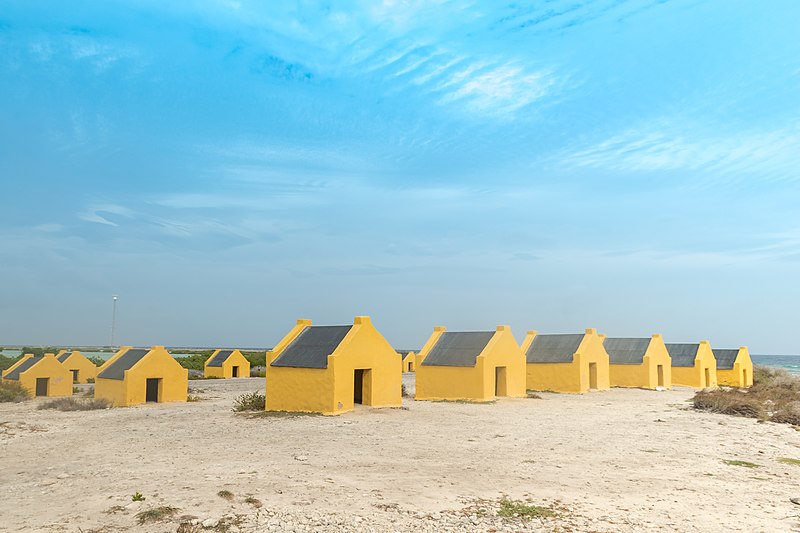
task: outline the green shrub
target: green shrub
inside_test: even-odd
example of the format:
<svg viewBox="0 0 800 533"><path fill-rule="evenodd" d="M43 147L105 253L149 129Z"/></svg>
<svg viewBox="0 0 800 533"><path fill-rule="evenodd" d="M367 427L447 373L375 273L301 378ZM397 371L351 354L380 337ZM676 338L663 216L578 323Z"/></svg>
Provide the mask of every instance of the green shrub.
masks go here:
<svg viewBox="0 0 800 533"><path fill-rule="evenodd" d="M521 501L517 501L504 498L499 501L501 507L497 512L498 516L509 518L521 518L525 519L536 518L545 518L554 516L555 512L549 508L535 505L531 505Z"/></svg>
<svg viewBox="0 0 800 533"><path fill-rule="evenodd" d="M0 383L0 402L19 402L30 399L30 392L23 387L18 382L12 381L8 381Z"/></svg>
<svg viewBox="0 0 800 533"><path fill-rule="evenodd" d="M137 490L132 496L132 501L134 502L138 502L145 501L146 498L139 492Z"/></svg>
<svg viewBox="0 0 800 533"><path fill-rule="evenodd" d="M255 411L261 411L265 410L265 395L257 392L242 394L236 398L233 409L234 412Z"/></svg>
<svg viewBox="0 0 800 533"><path fill-rule="evenodd" d="M62 411L83 411L105 409L112 407L112 403L105 399L95 399L81 398L66 397L62 398L57 398L43 403L38 406L38 410L52 409Z"/></svg>

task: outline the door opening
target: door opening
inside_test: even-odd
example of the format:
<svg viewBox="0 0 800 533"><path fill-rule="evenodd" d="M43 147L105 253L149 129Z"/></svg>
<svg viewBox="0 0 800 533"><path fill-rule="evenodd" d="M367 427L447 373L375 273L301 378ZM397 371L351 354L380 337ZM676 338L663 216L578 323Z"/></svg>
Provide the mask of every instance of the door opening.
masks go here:
<svg viewBox="0 0 800 533"><path fill-rule="evenodd" d="M78 383L79 381L79 370L76 370L75 369L71 370L72 373L73 383Z"/></svg>
<svg viewBox="0 0 800 533"><path fill-rule="evenodd" d="M598 389L597 378L597 363L589 363L589 389Z"/></svg>
<svg viewBox="0 0 800 533"><path fill-rule="evenodd" d="M748 380L747 371L748 370L744 369L742 371L742 385L743 387L747 387L748 385Z"/></svg>
<svg viewBox="0 0 800 533"><path fill-rule="evenodd" d="M160 402L159 392L161 379L159 378L146 378L146 402Z"/></svg>
<svg viewBox="0 0 800 533"><path fill-rule="evenodd" d="M364 370L362 369L356 369L354 372L354 404L362 404L363 400Z"/></svg>
<svg viewBox="0 0 800 533"><path fill-rule="evenodd" d="M232 377L234 378L238 378L239 376L239 367L237 366L233 366L232 369Z"/></svg>
<svg viewBox="0 0 800 533"><path fill-rule="evenodd" d="M664 366L662 365L657 365L657 386L660 387L664 387Z"/></svg>
<svg viewBox="0 0 800 533"><path fill-rule="evenodd" d="M507 367L495 367L495 396L507 396Z"/></svg>
<svg viewBox="0 0 800 533"><path fill-rule="evenodd" d="M704 371L704 378L705 384L704 382L704 387L711 387L710 370L709 368L705 368Z"/></svg>
<svg viewBox="0 0 800 533"><path fill-rule="evenodd" d="M35 397L44 397L48 396L49 378L36 378Z"/></svg>

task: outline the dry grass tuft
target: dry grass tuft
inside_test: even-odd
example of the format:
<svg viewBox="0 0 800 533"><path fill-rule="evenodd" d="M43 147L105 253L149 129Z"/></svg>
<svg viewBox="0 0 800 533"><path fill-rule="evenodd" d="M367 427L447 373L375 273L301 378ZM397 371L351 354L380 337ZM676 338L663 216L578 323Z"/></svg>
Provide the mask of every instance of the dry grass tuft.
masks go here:
<svg viewBox="0 0 800 533"><path fill-rule="evenodd" d="M253 392L251 393L243 394L236 398L233 409L234 412L257 411L265 411L265 395L257 392Z"/></svg>
<svg viewBox="0 0 800 533"><path fill-rule="evenodd" d="M17 382L11 381L8 381L0 383L0 403L7 402L14 402L16 403L30 399L30 393Z"/></svg>
<svg viewBox="0 0 800 533"><path fill-rule="evenodd" d="M231 491L225 490L220 490L217 494L219 497L228 501L232 501L234 499L234 495Z"/></svg>
<svg viewBox="0 0 800 533"><path fill-rule="evenodd" d="M164 520L172 517L177 513L179 509L171 506L160 506L137 513L136 516L140 525Z"/></svg>
<svg viewBox="0 0 800 533"><path fill-rule="evenodd" d="M695 409L724 414L754 418L761 420L796 425L800 425L800 378L793 376L784 370L764 367L754 367L754 385L749 389L727 388L699 391L692 400Z"/></svg>
<svg viewBox="0 0 800 533"><path fill-rule="evenodd" d="M68 397L58 398L43 403L38 406L38 410L51 409L62 411L85 411L111 408L112 404L108 400L102 399L88 399Z"/></svg>
<svg viewBox="0 0 800 533"><path fill-rule="evenodd" d="M252 496L248 496L244 501L246 503L257 509L262 507L262 502L256 498Z"/></svg>

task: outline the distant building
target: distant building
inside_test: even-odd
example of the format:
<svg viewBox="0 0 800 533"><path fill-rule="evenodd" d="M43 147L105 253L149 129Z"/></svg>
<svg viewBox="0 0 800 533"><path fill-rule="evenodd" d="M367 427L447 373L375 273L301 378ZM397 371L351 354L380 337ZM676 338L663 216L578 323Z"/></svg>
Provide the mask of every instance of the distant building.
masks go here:
<svg viewBox="0 0 800 533"><path fill-rule="evenodd" d="M266 377L266 411L316 412L331 416L352 410L356 403L376 407L398 407L402 405L402 366L397 353L373 325L368 316L355 317L353 325L329 326L313 326L310 320L298 320L295 326L267 356Z"/></svg>
<svg viewBox="0 0 800 533"><path fill-rule="evenodd" d="M97 370L98 367L91 361L78 351L62 351L56 357L72 375L72 381L74 384L83 383L88 383L96 378Z"/></svg>
<svg viewBox="0 0 800 533"><path fill-rule="evenodd" d="M216 350L205 363L204 368L204 377L209 378L229 378L250 377L250 363L237 348L233 350Z"/></svg>
<svg viewBox="0 0 800 533"><path fill-rule="evenodd" d="M54 354L46 354L40 357L35 357L31 354L27 354L8 369L2 372L2 382L16 382L36 397L67 397L72 396L72 375L56 358Z"/></svg>
<svg viewBox="0 0 800 533"><path fill-rule="evenodd" d="M747 346L743 346L738 349L714 349L713 352L716 362L717 385L745 388L753 386L753 365Z"/></svg>
<svg viewBox="0 0 800 533"><path fill-rule="evenodd" d="M398 353L401 357L402 363L402 370L404 373L409 372L416 372L416 356L414 351L398 351Z"/></svg>
<svg viewBox="0 0 800 533"><path fill-rule="evenodd" d="M671 360L661 334L655 334L650 338L604 338L604 347L609 356L610 364L609 371L610 383L611 387L634 387L650 389L663 388L671 388Z"/></svg>
<svg viewBox="0 0 800 533"><path fill-rule="evenodd" d="M525 397L525 358L508 326L499 326L493 331L447 332L443 326L437 326L417 357L419 364L416 371L416 400L454 400L487 401L499 396Z"/></svg>
<svg viewBox="0 0 800 533"><path fill-rule="evenodd" d="M666 346L671 358L672 368L672 379L673 385L679 385L697 388L711 388L717 386L717 374L715 357L708 341L702 341L698 343L678 344L667 343Z"/></svg>
<svg viewBox="0 0 800 533"><path fill-rule="evenodd" d="M584 393L590 390L604 390L610 388L609 373L609 356L603 346L604 335L599 335L595 329L589 328L582 334L539 334L535 331L530 331L523 342L522 349L525 353L527 365L527 388L531 390L577 393Z"/></svg>
<svg viewBox="0 0 800 533"><path fill-rule="evenodd" d="M121 347L119 351L99 368L95 383L95 398L102 398L111 402L116 406L130 406L150 402L186 402L188 393L188 370L182 367L167 351L162 345L149 348L140 349L129 347Z"/></svg>

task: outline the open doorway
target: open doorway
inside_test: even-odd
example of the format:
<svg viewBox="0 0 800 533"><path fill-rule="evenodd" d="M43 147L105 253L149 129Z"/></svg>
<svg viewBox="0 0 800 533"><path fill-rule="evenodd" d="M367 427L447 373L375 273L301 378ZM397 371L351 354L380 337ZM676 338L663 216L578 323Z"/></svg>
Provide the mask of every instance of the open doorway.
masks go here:
<svg viewBox="0 0 800 533"><path fill-rule="evenodd" d="M589 389L598 389L597 363L589 363Z"/></svg>
<svg viewBox="0 0 800 533"><path fill-rule="evenodd" d="M710 369L705 367L704 372L704 382L703 387L710 387L711 385L711 380Z"/></svg>
<svg viewBox="0 0 800 533"><path fill-rule="evenodd" d="M48 396L49 382L49 378L36 378L35 395L37 397L44 397Z"/></svg>
<svg viewBox="0 0 800 533"><path fill-rule="evenodd" d="M664 366L662 365L657 365L657 386L659 387L663 387L665 386L664 381Z"/></svg>
<svg viewBox="0 0 800 533"><path fill-rule="evenodd" d="M72 370L71 371L72 375L73 383L78 383L79 381L79 370L74 369Z"/></svg>
<svg viewBox="0 0 800 533"><path fill-rule="evenodd" d="M507 367L495 367L495 396L507 396Z"/></svg>
<svg viewBox="0 0 800 533"><path fill-rule="evenodd" d="M355 369L354 372L354 404L362 404L364 397L363 391L364 381L364 369Z"/></svg>
<svg viewBox="0 0 800 533"><path fill-rule="evenodd" d="M232 377L234 378L238 378L239 376L239 366L232 366Z"/></svg>
<svg viewBox="0 0 800 533"><path fill-rule="evenodd" d="M746 369L742 369L742 385L743 387L747 387L748 385L748 378L747 371Z"/></svg>
<svg viewBox="0 0 800 533"><path fill-rule="evenodd" d="M146 378L146 395L145 402L160 402L160 396L159 392L161 379L159 378Z"/></svg>

